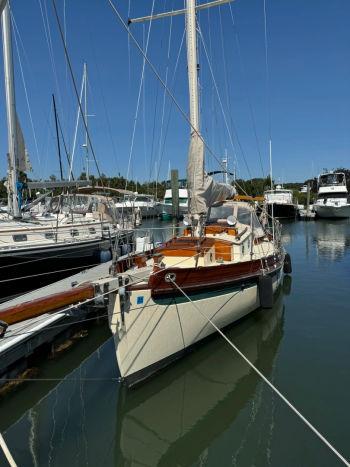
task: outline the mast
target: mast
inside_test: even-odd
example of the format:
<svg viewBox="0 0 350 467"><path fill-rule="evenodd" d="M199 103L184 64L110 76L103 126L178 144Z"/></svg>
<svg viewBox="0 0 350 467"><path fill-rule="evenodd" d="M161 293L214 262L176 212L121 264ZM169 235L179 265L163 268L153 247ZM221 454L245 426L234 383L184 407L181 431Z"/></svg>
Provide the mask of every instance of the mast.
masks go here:
<svg viewBox="0 0 350 467"><path fill-rule="evenodd" d="M199 135L200 128L199 127L199 116L198 93L197 49L196 24L196 6L195 4L196 0L186 0L186 29L187 51L188 72L189 92L190 116L190 121L192 126L191 131L192 136L196 131Z"/></svg>
<svg viewBox="0 0 350 467"><path fill-rule="evenodd" d="M18 146L17 123L15 99L14 76L13 60L10 15L9 6L7 2L2 13L2 25L3 47L4 69L5 86L7 115L8 137L9 156L8 173L8 203L10 212L14 218L21 218L21 212L19 207L17 187L18 169Z"/></svg>
<svg viewBox="0 0 350 467"><path fill-rule="evenodd" d="M56 135L58 151L59 162L60 168L60 172L61 180L63 180L63 172L61 156L60 142L58 128L58 123L56 106L54 94L52 94L53 103L54 115L55 121Z"/></svg>
<svg viewBox="0 0 350 467"><path fill-rule="evenodd" d="M87 103L87 66L85 61L84 63L83 71L84 91L84 116L86 124L85 129L85 143L82 145L85 147L86 155L85 153L86 163L86 179L89 180L89 163L88 142L88 124Z"/></svg>

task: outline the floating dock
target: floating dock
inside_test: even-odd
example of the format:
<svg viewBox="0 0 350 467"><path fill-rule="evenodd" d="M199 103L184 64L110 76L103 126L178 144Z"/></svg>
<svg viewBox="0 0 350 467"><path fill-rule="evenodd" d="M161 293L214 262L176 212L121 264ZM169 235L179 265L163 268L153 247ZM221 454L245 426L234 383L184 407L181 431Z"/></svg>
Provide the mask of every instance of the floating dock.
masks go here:
<svg viewBox="0 0 350 467"><path fill-rule="evenodd" d="M0 311L6 308L37 299L47 295L61 292L83 282L87 282L101 286L101 297L97 296L91 302L81 305L75 304L56 311L47 313L24 321L9 325L4 335L0 340L0 387L6 384L8 380L16 378L29 367L34 356L38 354L45 347L50 349L60 336L67 338L72 329L73 325L78 323L89 317L98 316L98 312L102 309L104 314L106 310L102 293L108 292L109 276L109 270L112 262L110 261L86 270L55 283L16 298L0 305Z"/></svg>

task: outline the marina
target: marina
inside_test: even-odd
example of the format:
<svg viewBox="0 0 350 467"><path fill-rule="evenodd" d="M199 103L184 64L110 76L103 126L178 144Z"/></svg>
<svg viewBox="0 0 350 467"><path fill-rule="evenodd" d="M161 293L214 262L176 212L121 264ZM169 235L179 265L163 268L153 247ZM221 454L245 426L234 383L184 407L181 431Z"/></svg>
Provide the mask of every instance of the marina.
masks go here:
<svg viewBox="0 0 350 467"><path fill-rule="evenodd" d="M207 465L228 464L234 460L237 465L341 465L310 431L286 408L219 336L214 336L206 343L147 383L130 391L115 379L118 375L113 349L114 345L106 320L97 325L85 324L88 335L80 339L68 350L38 364L34 381L27 381L1 401L0 429L19 465L45 465L59 466L76 458L78 463L95 464L103 459L104 465L122 465L143 460L146 465L166 464L195 465L205 460ZM346 286L350 254L349 221L321 221L309 223L291 222L285 225L283 238L293 258L293 276L284 282L271 310L259 310L227 330L227 334L254 363L309 416L320 430L335 442L344 455L350 455L346 428L348 419L347 388L350 383L348 371L344 371L344 364L350 357L347 341L348 309L346 302ZM306 310L301 304L306 292L311 299ZM335 319L329 320L329 312Z"/></svg>
<svg viewBox="0 0 350 467"><path fill-rule="evenodd" d="M111 466L323 466L350 465L347 422L349 417L349 354L350 175L347 146L348 128L343 127L350 105L350 87L342 81L350 73L348 15L322 1L316 10L306 3L298 20L288 1L284 7L269 0L186 0L182 2L99 2L32 0L20 6L17 0L0 0L3 58L3 91L0 133L0 169L5 175L0 181L0 466L106 465ZM321 23L333 14L332 33L321 45ZM291 35L291 24L301 33ZM332 114L339 120L334 127Z"/></svg>

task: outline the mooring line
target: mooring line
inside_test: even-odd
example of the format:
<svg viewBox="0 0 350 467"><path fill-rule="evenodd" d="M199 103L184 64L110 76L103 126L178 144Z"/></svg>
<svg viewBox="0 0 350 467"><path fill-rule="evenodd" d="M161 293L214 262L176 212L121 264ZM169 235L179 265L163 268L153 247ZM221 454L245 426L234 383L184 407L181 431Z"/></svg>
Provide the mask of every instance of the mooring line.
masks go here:
<svg viewBox="0 0 350 467"><path fill-rule="evenodd" d="M263 380L288 406L316 435L320 439L339 459L345 465L349 467L350 465L349 461L344 457L340 453L296 408L260 371L254 365L235 345L221 330L214 322L203 313L200 309L191 299L182 288L180 288L176 282L169 276L169 281L173 283L177 288L187 299L194 307L215 329L225 340L246 362Z"/></svg>
<svg viewBox="0 0 350 467"><path fill-rule="evenodd" d="M8 462L11 467L17 467L17 465L13 457L12 456L10 451L1 433L0 434L0 446Z"/></svg>

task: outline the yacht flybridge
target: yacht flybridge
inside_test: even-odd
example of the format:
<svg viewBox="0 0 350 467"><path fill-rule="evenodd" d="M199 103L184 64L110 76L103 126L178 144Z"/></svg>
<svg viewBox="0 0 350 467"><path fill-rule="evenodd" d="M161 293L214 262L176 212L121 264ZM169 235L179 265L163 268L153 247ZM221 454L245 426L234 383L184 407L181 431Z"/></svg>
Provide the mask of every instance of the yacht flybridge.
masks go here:
<svg viewBox="0 0 350 467"><path fill-rule="evenodd" d="M318 179L318 193L316 202L314 204L314 209L318 217L325 218L346 218L350 217L350 201L347 187L345 174L341 172L331 172L320 175Z"/></svg>

